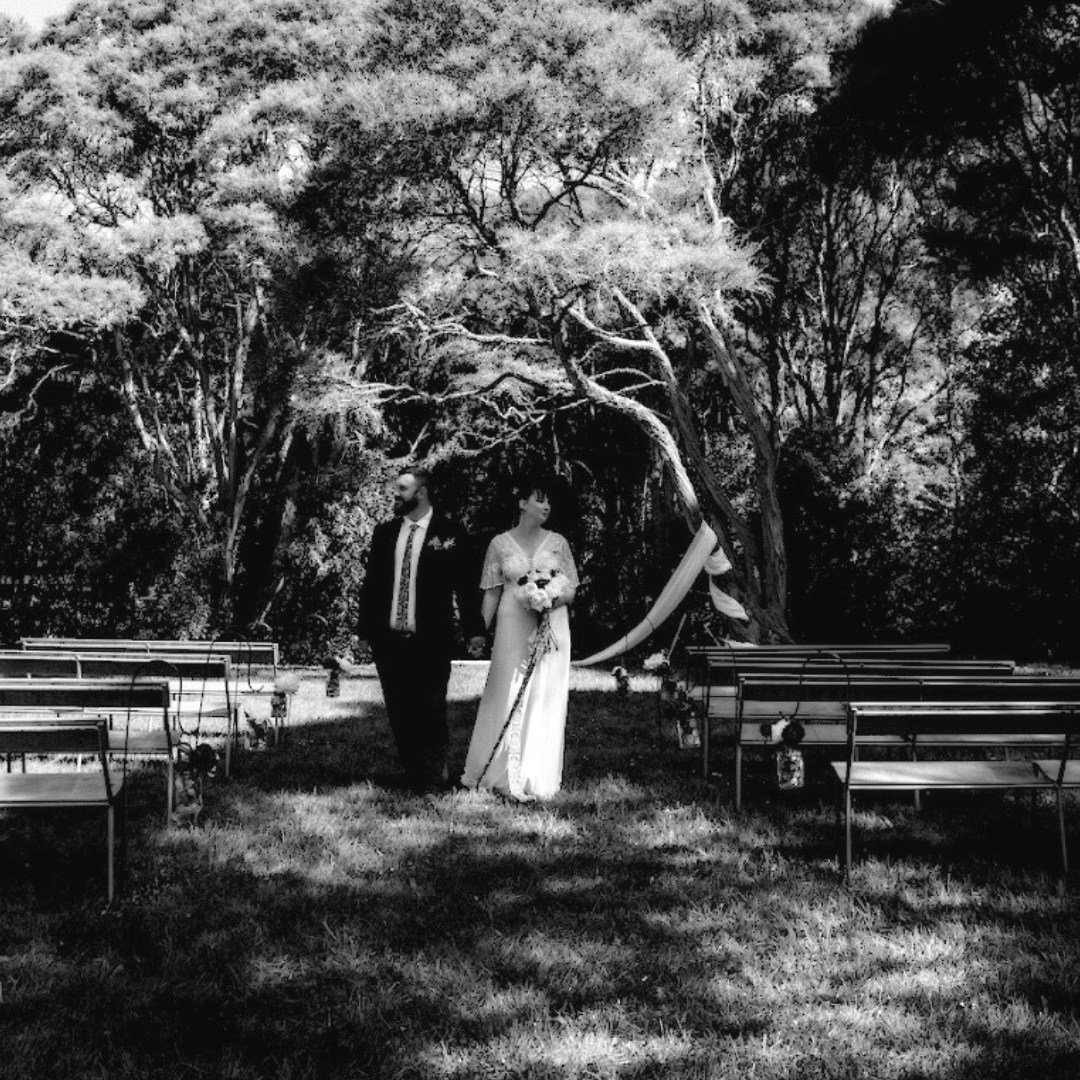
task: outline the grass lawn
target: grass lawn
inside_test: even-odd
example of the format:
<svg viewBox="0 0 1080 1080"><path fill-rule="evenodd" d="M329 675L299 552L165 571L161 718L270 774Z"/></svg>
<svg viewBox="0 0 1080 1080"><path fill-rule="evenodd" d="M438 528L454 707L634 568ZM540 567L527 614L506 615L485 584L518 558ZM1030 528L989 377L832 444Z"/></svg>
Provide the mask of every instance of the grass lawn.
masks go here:
<svg viewBox="0 0 1080 1080"><path fill-rule="evenodd" d="M917 816L907 802L865 799L858 821L858 862L850 890L838 881L832 791L819 763L806 790L785 796L767 789L767 767L750 768L746 811L733 814L726 778L718 788L698 780L698 757L658 731L650 679L635 680L629 697L616 696L610 676L578 671L571 700L564 793L547 805L517 806L475 793L414 797L384 786L395 762L375 680L343 680L341 698L326 699L319 674L303 681L286 749L242 755L234 779L213 784L199 829L160 828L161 775L142 770L130 781L129 846L121 898L103 912L101 822L18 815L0 820L0 1077L276 1078L435 1077L623 1078L1070 1077L1080 1076L1080 873L1061 891L1055 878L1056 828L1051 804L991 794L928 799ZM452 687L453 761L462 761L482 676L469 670L457 673ZM1080 805L1069 805L1075 862L1080 863Z"/></svg>

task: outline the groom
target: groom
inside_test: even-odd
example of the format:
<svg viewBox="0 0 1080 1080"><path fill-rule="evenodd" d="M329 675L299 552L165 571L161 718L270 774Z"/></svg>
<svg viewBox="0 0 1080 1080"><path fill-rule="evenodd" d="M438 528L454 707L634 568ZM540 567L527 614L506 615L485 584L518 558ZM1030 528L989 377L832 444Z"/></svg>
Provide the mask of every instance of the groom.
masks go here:
<svg viewBox="0 0 1080 1080"><path fill-rule="evenodd" d="M454 639L454 597L473 656L481 651L485 641L479 606L479 585L468 557L464 534L434 507L431 472L417 468L400 473L395 482L394 519L375 526L361 596L360 636L369 642L380 681L389 721L407 784L416 791L442 790L449 786L446 758L449 739L446 701Z"/></svg>

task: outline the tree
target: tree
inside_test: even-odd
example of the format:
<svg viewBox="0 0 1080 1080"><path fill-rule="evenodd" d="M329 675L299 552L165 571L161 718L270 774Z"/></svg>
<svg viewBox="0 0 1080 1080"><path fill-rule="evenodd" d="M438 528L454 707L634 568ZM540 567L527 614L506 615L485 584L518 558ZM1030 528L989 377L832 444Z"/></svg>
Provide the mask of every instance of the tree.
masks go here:
<svg viewBox="0 0 1080 1080"><path fill-rule="evenodd" d="M1030 648L1034 637L1075 654L1076 638L1069 626L1077 585L1070 555L1080 537L1074 510L1080 491L1076 434L1080 410L1077 357L1080 338L1080 195L1076 175L1080 130L1080 89L1075 70L1080 20L1074 5L1019 1L976 4L955 0L946 4L901 4L893 17L870 27L853 55L844 95L845 106L883 157L916 154L933 166L928 172L939 210L926 218L923 232L939 261L965 282L978 315L966 337L965 380L971 396L958 540L965 552L960 567L966 609L965 630L977 646ZM1040 576L1051 565L1056 566L1049 587Z"/></svg>
<svg viewBox="0 0 1080 1080"><path fill-rule="evenodd" d="M691 119L682 105L689 74L660 36L634 15L614 12L599 4L545 6L454 2L421 13L409 3L385 4L371 48L374 72L358 86L337 117L338 161L352 163L351 187L391 194L409 225L408 240L419 267L412 290L390 313L392 333L407 334L430 358L434 346L447 367L467 367L470 392L518 394L530 386L560 401L585 401L631 418L664 462L692 525L705 516L740 560L739 588L764 632L785 637L783 583L769 575L777 560L762 557L759 539L708 461L678 367L709 364L723 376L743 409L754 407L739 368L732 368L726 338L733 298L761 292L751 252L721 216L711 212L699 169Z"/></svg>
<svg viewBox="0 0 1080 1080"><path fill-rule="evenodd" d="M20 243L36 253L10 267L16 298L39 290L93 310L103 289L113 289L115 315L82 321L88 330L64 357L116 388L153 477L191 529L194 542L217 567L210 579L217 619L227 625L233 614L238 554L257 483L278 480L298 423L293 399L349 346L349 330L323 318L318 302L319 263L290 218L290 207L309 160L312 104L321 100L319 85L350 67L362 38L358 13L332 0L311 4L267 0L239 7L216 0L178 0L172 3L93 3L81 6L33 47L11 55L0 70L5 135L0 149L22 218L17 222ZM36 315L23 306L10 313L9 336L40 363L45 352L29 343L36 324L53 329L80 320L77 312L46 310ZM71 266L41 257L42 243L30 244L33 231L61 240ZM39 210L31 225L26 221L27 205Z"/></svg>

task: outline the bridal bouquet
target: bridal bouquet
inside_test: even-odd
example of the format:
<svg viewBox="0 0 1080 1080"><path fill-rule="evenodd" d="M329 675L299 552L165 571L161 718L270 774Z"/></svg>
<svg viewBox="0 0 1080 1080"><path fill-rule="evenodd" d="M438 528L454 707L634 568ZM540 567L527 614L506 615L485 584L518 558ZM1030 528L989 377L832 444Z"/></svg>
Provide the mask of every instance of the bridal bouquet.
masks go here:
<svg viewBox="0 0 1080 1080"><path fill-rule="evenodd" d="M541 656L557 647L550 625L549 616L556 600L566 592L567 584L565 576L554 563L528 571L517 579L515 594L520 603L528 610L539 615L538 627L528 639L533 647L530 659L530 669Z"/></svg>
<svg viewBox="0 0 1080 1080"><path fill-rule="evenodd" d="M541 568L536 568L517 578L516 597L529 610L542 614L550 611L556 599L563 595L566 589L566 579L557 566L551 565Z"/></svg>

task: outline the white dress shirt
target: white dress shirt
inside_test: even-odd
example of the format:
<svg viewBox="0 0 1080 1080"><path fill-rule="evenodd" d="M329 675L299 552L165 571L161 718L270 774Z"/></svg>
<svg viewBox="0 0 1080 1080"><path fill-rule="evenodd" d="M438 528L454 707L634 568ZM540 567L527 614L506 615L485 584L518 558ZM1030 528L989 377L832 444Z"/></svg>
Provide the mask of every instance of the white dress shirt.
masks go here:
<svg viewBox="0 0 1080 1080"><path fill-rule="evenodd" d="M403 518L395 548L394 571L394 586L390 610L390 625L392 629L416 631L416 587L417 569L427 530L433 517L433 510L429 511L415 523L408 517ZM402 627L397 624L397 615L403 560L409 532L414 524L418 526L414 539L411 553L410 582L406 625Z"/></svg>

